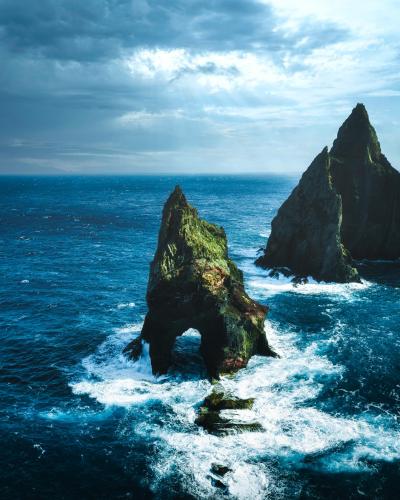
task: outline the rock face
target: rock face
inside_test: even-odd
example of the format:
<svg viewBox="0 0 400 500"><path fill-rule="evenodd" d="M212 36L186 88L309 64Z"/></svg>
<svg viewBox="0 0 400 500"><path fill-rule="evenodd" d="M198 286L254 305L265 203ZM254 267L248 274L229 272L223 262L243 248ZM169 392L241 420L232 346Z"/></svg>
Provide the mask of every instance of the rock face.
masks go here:
<svg viewBox="0 0 400 500"><path fill-rule="evenodd" d="M201 352L210 377L218 378L219 374L233 372L245 366L252 355L275 355L268 345L264 330L264 321L267 308L253 301L244 290L242 273L228 257L226 235L222 228L200 219L196 209L189 205L181 189L176 186L164 207L156 254L151 264L147 295L148 311L140 337L129 344L125 351L135 359L140 353L143 341L150 343L150 356L154 374L165 374L171 365L171 353L176 338L190 328L197 329L201 335Z"/></svg>
<svg viewBox="0 0 400 500"><path fill-rule="evenodd" d="M302 177L298 185L281 207L273 221L271 233L264 254L255 263L266 268L287 268L298 277L311 276L317 280L343 282L359 281L358 274L352 263L352 258L391 259L400 257L400 173L393 168L381 151L375 130L370 124L366 108L359 103L341 127L330 151L326 147L315 159Z"/></svg>
<svg viewBox="0 0 400 500"><path fill-rule="evenodd" d="M272 229L265 254L256 262L264 267L288 268L298 276L306 276L310 275L326 281L345 281L358 279L357 271L351 267L351 258L341 242L342 203L341 198L333 186L330 171L330 157L326 147L315 159L302 177L298 185L281 207L272 223Z"/></svg>
<svg viewBox="0 0 400 500"><path fill-rule="evenodd" d="M363 105L358 104L350 116L339 129L338 135L330 152L332 160L331 172L334 184L342 198L343 208L342 241L353 257L357 259L365 258L370 259L394 259L400 257L400 173L394 169L382 153L375 130L370 124L367 112Z"/></svg>

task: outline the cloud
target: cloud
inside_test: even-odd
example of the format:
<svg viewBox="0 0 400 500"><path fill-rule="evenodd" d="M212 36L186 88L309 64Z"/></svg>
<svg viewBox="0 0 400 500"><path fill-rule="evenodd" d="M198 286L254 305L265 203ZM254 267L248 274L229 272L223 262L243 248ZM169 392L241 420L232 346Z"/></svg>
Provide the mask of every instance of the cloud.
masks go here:
<svg viewBox="0 0 400 500"><path fill-rule="evenodd" d="M197 46L202 49L221 49L249 46L262 35L266 36L268 43L279 43L274 34L269 28L274 21L270 7L251 0L216 0L204 2L199 0L172 0L168 2L149 0L48 0L37 2L27 2L23 0L1 0L0 5L0 14L3 42L12 52L31 51L45 57L64 60L91 61L113 57L117 57L125 50L140 46L181 47ZM236 22L240 15L241 23Z"/></svg>
<svg viewBox="0 0 400 500"><path fill-rule="evenodd" d="M286 49L301 39L311 41L303 44L303 49L317 45L322 38L324 44L342 40L347 32L329 22L316 27L304 22L301 26L302 33L284 32L279 29L279 20L270 5L254 0L172 0L166 2L159 0L57 0L42 0L38 2L27 2L23 0L0 0L1 41L13 53L28 52L51 59L87 62L119 57L125 52L138 47L183 48L203 51L266 50L276 52Z"/></svg>
<svg viewBox="0 0 400 500"><path fill-rule="evenodd" d="M387 117L400 111L400 101L396 98L400 92L398 52L400 41L397 28L394 0L385 0L385 9L371 0L338 1L333 4L314 0L105 0L44 0L28 2L24 0L0 0L0 55L2 62L0 77L0 168L30 164L76 171L208 170L302 170L323 145L331 143L337 128L357 101L364 100L383 137L381 141L389 157L400 159L398 142L390 130L394 119Z"/></svg>
<svg viewBox="0 0 400 500"><path fill-rule="evenodd" d="M168 82L173 82L187 78L192 82L207 88L212 91L227 90L245 86L250 88L260 84L278 83L285 77L280 67L272 61L270 57L262 57L255 54L237 51L221 52L192 52L182 49L165 50L161 49L139 49L131 57L126 59L125 63L134 77L156 80L162 79Z"/></svg>
<svg viewBox="0 0 400 500"><path fill-rule="evenodd" d="M118 117L116 121L118 125L127 126L133 125L146 126L150 126L157 121L166 119L169 120L175 118L181 119L184 115L183 110L179 109L175 110L172 110L168 112L167 111L155 113L151 113L144 110L140 111L135 111L124 114Z"/></svg>

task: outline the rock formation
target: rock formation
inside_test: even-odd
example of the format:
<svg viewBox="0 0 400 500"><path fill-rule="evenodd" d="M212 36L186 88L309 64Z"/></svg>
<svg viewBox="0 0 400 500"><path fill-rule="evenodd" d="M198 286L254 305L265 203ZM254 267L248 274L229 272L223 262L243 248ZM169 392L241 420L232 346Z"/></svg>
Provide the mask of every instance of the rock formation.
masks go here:
<svg viewBox="0 0 400 500"><path fill-rule="evenodd" d="M342 197L343 208L342 241L353 257L357 259L397 259L400 255L400 173L394 169L382 153L375 130L370 124L367 112L363 105L358 104L350 116L339 129L338 135L330 152L332 159L332 175L335 187Z"/></svg>
<svg viewBox="0 0 400 500"><path fill-rule="evenodd" d="M288 268L298 276L306 276L310 275L326 281L346 281L350 278L356 280L358 275L356 270L351 267L351 258L341 242L340 230L342 218L342 199L333 186L330 171L330 157L326 147L315 159L302 177L298 185L281 207L272 223L272 229L265 255L256 262L267 267Z"/></svg>
<svg viewBox="0 0 400 500"><path fill-rule="evenodd" d="M224 435L237 432L258 432L264 430L262 426L259 422L252 420L242 420L240 414L243 410L251 410L254 403L254 398L241 399L229 393L222 387L216 385L211 393L205 399L199 410L195 423L211 434L220 435ZM231 410L229 417L220 413L224 410Z"/></svg>
<svg viewBox="0 0 400 500"><path fill-rule="evenodd" d="M198 330L201 336L201 352L210 377L218 378L219 374L233 372L245 366L252 355L275 355L268 345L264 330L264 319L268 308L253 301L244 290L242 273L228 257L226 235L222 228L200 219L196 209L189 205L181 189L177 186L168 199L164 207L156 254L151 264L147 295L148 310L140 337L131 342L124 351L135 359L140 353L143 341L150 343L150 356L154 374L165 374L171 365L171 353L176 338L190 328Z"/></svg>
<svg viewBox="0 0 400 500"><path fill-rule="evenodd" d="M264 253L255 263L266 268L287 268L298 277L311 276L317 280L343 282L360 281L351 259L392 259L400 257L400 173L393 168L381 151L375 130L370 123L366 108L358 103L341 127L330 151L326 147L313 161L290 196L282 205L272 223L271 234Z"/></svg>

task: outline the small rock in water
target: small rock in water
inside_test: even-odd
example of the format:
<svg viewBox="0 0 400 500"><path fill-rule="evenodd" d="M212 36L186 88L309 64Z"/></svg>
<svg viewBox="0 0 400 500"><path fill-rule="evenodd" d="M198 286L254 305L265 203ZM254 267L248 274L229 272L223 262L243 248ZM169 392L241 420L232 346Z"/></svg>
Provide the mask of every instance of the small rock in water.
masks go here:
<svg viewBox="0 0 400 500"><path fill-rule="evenodd" d="M227 485L226 485L221 481L217 479L211 478L212 485L217 488L218 488L226 490L228 489Z"/></svg>
<svg viewBox="0 0 400 500"><path fill-rule="evenodd" d="M212 411L229 410L236 410L251 409L254 403L254 398L241 399L223 390L220 386L216 386L211 393L206 397L202 406Z"/></svg>
<svg viewBox="0 0 400 500"><path fill-rule="evenodd" d="M228 410L236 410L240 418L240 410L250 410L254 403L254 398L241 399L225 391L219 387L213 389L212 393L206 397L199 410L199 414L195 421L196 424L205 429L209 433L217 435L222 435L231 434L237 432L259 432L264 430L261 424L256 421L243 421L221 415L221 411Z"/></svg>
<svg viewBox="0 0 400 500"><path fill-rule="evenodd" d="M140 336L133 340L124 348L123 353L125 353L128 357L129 358L135 361L139 358L142 352L143 347L142 346L142 340Z"/></svg>
<svg viewBox="0 0 400 500"><path fill-rule="evenodd" d="M214 463L214 464L211 465L211 472L219 476L224 476L229 472L233 472L231 471L233 470L226 466Z"/></svg>

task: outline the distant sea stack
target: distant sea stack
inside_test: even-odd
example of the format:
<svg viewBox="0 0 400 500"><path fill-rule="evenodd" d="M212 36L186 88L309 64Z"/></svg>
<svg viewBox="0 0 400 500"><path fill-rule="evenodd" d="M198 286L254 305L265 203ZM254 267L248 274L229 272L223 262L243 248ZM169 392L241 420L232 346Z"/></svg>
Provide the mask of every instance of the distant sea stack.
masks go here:
<svg viewBox="0 0 400 500"><path fill-rule="evenodd" d="M312 277L321 281L348 282L359 281L358 273L352 263L352 259L395 259L400 257L400 173L392 167L382 152L376 133L369 120L368 114L363 104L358 104L341 127L330 151L326 148L317 156L303 175L299 183L280 208L272 223L272 230L264 253L255 263L265 268L287 268L297 277Z"/></svg>
<svg viewBox="0 0 400 500"><path fill-rule="evenodd" d="M150 356L154 374L165 374L171 365L171 354L176 337L181 335L190 328L197 329L201 336L201 351L210 377L218 378L219 374L234 372L247 365L249 358L255 354L274 355L273 351L269 348L264 330L264 320L268 308L253 301L245 292L242 273L228 257L226 234L222 228L200 219L196 209L189 205L181 189L177 186L168 199L164 207L156 254L151 264L147 294L148 311L140 336L128 345L124 351L134 359L140 355L143 341L150 343Z"/></svg>

